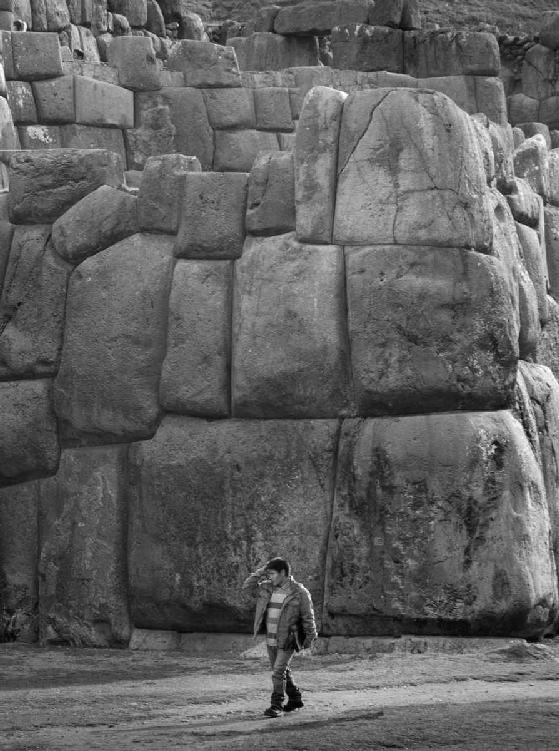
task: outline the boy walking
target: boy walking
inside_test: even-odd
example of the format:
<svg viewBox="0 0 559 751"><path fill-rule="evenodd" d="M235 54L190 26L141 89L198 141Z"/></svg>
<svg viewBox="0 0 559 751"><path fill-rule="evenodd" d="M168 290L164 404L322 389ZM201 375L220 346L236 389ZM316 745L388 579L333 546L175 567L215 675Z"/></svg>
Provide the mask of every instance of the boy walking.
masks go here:
<svg viewBox="0 0 559 751"><path fill-rule="evenodd" d="M289 665L295 651L301 648L310 648L317 635L311 596L307 589L290 575L290 565L284 558L273 558L264 566L249 575L242 587L257 596L254 626L254 636L265 630L268 655L272 670L272 685L271 706L263 713L269 717L278 717L284 712L289 712L304 707L300 691L294 682ZM288 700L283 706L286 692Z"/></svg>

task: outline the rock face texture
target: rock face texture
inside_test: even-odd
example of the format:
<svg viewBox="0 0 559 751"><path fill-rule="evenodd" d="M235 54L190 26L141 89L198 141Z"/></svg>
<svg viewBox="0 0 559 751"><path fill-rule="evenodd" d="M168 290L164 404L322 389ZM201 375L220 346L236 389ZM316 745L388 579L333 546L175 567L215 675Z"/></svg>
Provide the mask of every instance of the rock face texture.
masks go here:
<svg viewBox="0 0 559 751"><path fill-rule="evenodd" d="M129 562L132 620L137 627L198 631L247 630L251 623L252 603L238 591L239 578L259 561L281 550L288 556L303 577L320 611L324 560L326 549L338 430L337 421L280 420L214 422L171 416L165 418L153 440L137 444L131 451L131 498L129 529Z"/></svg>
<svg viewBox="0 0 559 751"><path fill-rule="evenodd" d="M273 556L283 554L312 593L320 630L324 635L461 634L541 637L559 630L559 259L559 136L536 118L556 118L555 61L550 32L530 55L534 70L520 72L534 94L507 97L511 83L499 78L499 53L491 34L421 30L416 0L303 3L264 9L237 36L212 43L191 4L180 2L58 2L29 5L30 32L0 31L0 637L101 647L128 645L133 628L168 630L167 643L179 643L178 631L250 631L253 604L240 588L247 574Z"/></svg>
<svg viewBox="0 0 559 751"><path fill-rule="evenodd" d="M130 635L128 612L125 543L126 524L125 477L126 446L63 450L57 476L40 482L39 539L40 543L39 570L40 625L42 641L70 643L79 646L104 646L127 643Z"/></svg>
<svg viewBox="0 0 559 751"><path fill-rule="evenodd" d="M549 520L543 474L520 424L507 411L402 418L347 421L341 440L325 597L325 628L331 633L386 633L390 631L511 634L538 632L556 617L557 579L548 539ZM520 551L514 543L520 534L525 541Z"/></svg>
<svg viewBox="0 0 559 751"><path fill-rule="evenodd" d="M72 275L68 292L66 330L60 366L54 389L55 408L66 440L87 443L89 435L98 443L146 438L154 433L159 416L158 387L161 365L164 355L168 300L172 269L172 239L134 235L82 262Z"/></svg>

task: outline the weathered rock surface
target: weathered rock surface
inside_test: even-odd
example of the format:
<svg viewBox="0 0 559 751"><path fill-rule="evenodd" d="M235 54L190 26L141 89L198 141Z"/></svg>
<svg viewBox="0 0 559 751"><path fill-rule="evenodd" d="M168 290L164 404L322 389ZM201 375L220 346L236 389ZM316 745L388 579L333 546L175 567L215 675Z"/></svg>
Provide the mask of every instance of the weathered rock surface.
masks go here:
<svg viewBox="0 0 559 751"><path fill-rule="evenodd" d="M171 136L171 148L166 147L166 152L173 150L188 156L196 156L199 160L203 169L211 169L214 155L214 142L213 132L208 120L205 103L202 92L193 88L166 87L158 92L142 93L136 94L136 106L137 126L141 121L142 113L155 107L164 106L169 108L170 119L176 131Z"/></svg>
<svg viewBox="0 0 559 751"><path fill-rule="evenodd" d="M188 87L206 88L241 87L240 74L234 48L194 40L181 40L171 47L167 64L169 69L181 71L184 76L184 85Z"/></svg>
<svg viewBox="0 0 559 751"><path fill-rule="evenodd" d="M139 225L142 230L176 234L179 223L179 209L183 196L185 185L185 175L189 172L201 172L201 166L197 157L186 156L182 154L167 154L149 158L143 171L137 201Z"/></svg>
<svg viewBox="0 0 559 751"><path fill-rule="evenodd" d="M552 548L555 562L559 572L559 466L558 462L559 452L559 384L550 369L541 365L520 361L519 370L522 375L532 406L538 432L541 461L545 484L551 527Z"/></svg>
<svg viewBox="0 0 559 751"><path fill-rule="evenodd" d="M345 93L319 86L312 89L305 98L297 130L294 155L295 173L296 227L297 237L301 242L322 243L332 243L332 235L336 197L337 168L338 164L338 147L344 102L347 97Z"/></svg>
<svg viewBox="0 0 559 751"><path fill-rule="evenodd" d="M321 0L317 2L305 2L279 9L274 22L274 30L276 34L289 35L318 36L329 34L332 29L342 23L367 24L370 12L374 15L375 4L367 0L342 0L338 2L332 2L332 0ZM376 25L389 25L383 22ZM377 23L375 20L370 23ZM400 5L404 4L400 0Z"/></svg>
<svg viewBox="0 0 559 751"><path fill-rule="evenodd" d="M176 244L176 256L185 258L228 259L238 258L241 254L245 231L245 219L248 181L248 174L243 174L209 173L189 173L185 176L183 197L180 209L180 224Z"/></svg>
<svg viewBox="0 0 559 751"><path fill-rule="evenodd" d="M85 196L104 184L119 188L123 183L123 165L118 155L110 151L99 149L93 150L54 149L42 151L24 152L14 154L10 161L10 178L9 209L11 221L17 224L49 223L54 221L75 203Z"/></svg>
<svg viewBox="0 0 559 751"><path fill-rule="evenodd" d="M59 470L55 477L40 482L40 548L39 569L40 611L40 633L42 642L61 642L75 646L97 646L126 645L130 635L127 594L126 551L126 529L127 507L125 497L125 465L127 446L63 450Z"/></svg>
<svg viewBox="0 0 559 751"><path fill-rule="evenodd" d="M325 632L336 634L444 633L469 635L480 634L532 636L542 633L555 620L557 608L557 575L550 547L550 523L542 472L519 422L507 411L348 421L342 434L325 588Z"/></svg>
<svg viewBox="0 0 559 751"><path fill-rule="evenodd" d="M161 404L167 411L212 418L228 416L229 410L229 385L230 375L232 271L232 263L227 261L193 261L178 261L174 273L169 308L169 318L166 355L161 372L160 395Z"/></svg>
<svg viewBox="0 0 559 751"><path fill-rule="evenodd" d="M545 140L541 134L538 134L526 140L515 150L514 157L514 161L515 173L517 177L522 178L529 184L532 189L546 200L549 194L549 154Z"/></svg>
<svg viewBox="0 0 559 751"><path fill-rule="evenodd" d="M520 178L514 178L513 191L506 196L509 206L516 221L531 227L537 227L539 222L541 209L541 197L533 191L529 184L524 180Z"/></svg>
<svg viewBox="0 0 559 751"><path fill-rule="evenodd" d="M11 32L11 46L13 58L14 76L15 80L35 80L45 78L53 78L59 76L63 73L59 41L57 35L53 33L17 32Z"/></svg>
<svg viewBox="0 0 559 751"><path fill-rule="evenodd" d="M447 31L449 30L431 31L412 31L405 35L404 48L405 72L417 78L424 78L432 76L467 75L488 76L498 76L500 69L500 57L498 44L494 35L484 32Z"/></svg>
<svg viewBox="0 0 559 751"><path fill-rule="evenodd" d="M250 172L257 157L260 152L279 150L278 136L274 133L249 129L235 131L231 130L221 130L215 131L215 151L213 167L214 171Z"/></svg>
<svg viewBox="0 0 559 751"><path fill-rule="evenodd" d="M536 362L549 368L552 372L556 379L559 379L559 303L552 297L549 294L547 298L548 310L548 319L545 325L542 329L538 343Z"/></svg>
<svg viewBox="0 0 559 751"><path fill-rule="evenodd" d="M278 71L289 67L308 66L319 66L319 51L316 39L312 37L299 38L266 32L256 32L247 37L234 37L227 41L235 51L241 71Z"/></svg>
<svg viewBox="0 0 559 751"><path fill-rule="evenodd" d="M38 482L29 482L0 490L0 605L3 611L0 617L1 629L10 630L10 637L25 642L35 642L38 636L38 591L37 568L38 534Z"/></svg>
<svg viewBox="0 0 559 751"><path fill-rule="evenodd" d="M106 443L147 438L154 434L159 417L158 390L161 364L164 357L167 317L167 307L172 269L172 239L163 236L134 235L82 262L72 275L68 291L66 328L60 368L55 384L55 405L65 443Z"/></svg>
<svg viewBox="0 0 559 751"><path fill-rule="evenodd" d="M0 412L3 417L0 423L0 486L13 484L38 477L52 474L56 471L59 455L56 420L51 403L51 382L47 380L36 380L28 381L20 380L9 382L0 382Z"/></svg>
<svg viewBox="0 0 559 751"><path fill-rule="evenodd" d="M537 297L539 316L540 323L544 324L548 318L547 291L548 275L545 254L545 250L542 246L537 232L533 229L517 222L516 226L518 237L521 245L523 258L526 268L534 287Z"/></svg>
<svg viewBox="0 0 559 751"><path fill-rule="evenodd" d="M336 421L206 421L169 415L164 419L154 439L130 447L131 493L128 540L132 619L136 627L214 631L251 631L254 603L239 590L248 573L273 555L285 555L311 592L320 618L323 587L323 570L331 503L338 427Z"/></svg>
<svg viewBox="0 0 559 751"><path fill-rule="evenodd" d="M71 270L70 266L57 257L49 247L35 262L23 279L12 276L6 283L11 286L10 293L3 297L0 324L0 378L32 378L56 375L61 353L65 311L67 285Z"/></svg>
<svg viewBox="0 0 559 751"><path fill-rule="evenodd" d="M246 241L242 257L236 264L233 315L233 358L232 393L233 415L239 417L265 418L280 417L316 418L335 417L348 409L348 347L345 317L344 277L342 249L338 247L302 245L290 234L266 239L251 238Z"/></svg>
<svg viewBox="0 0 559 751"><path fill-rule="evenodd" d="M155 53L152 41L149 37L139 36L123 36L113 38L108 49L108 63L118 71L119 82L121 86L136 91L149 91L159 89L161 85L159 65Z"/></svg>
<svg viewBox="0 0 559 751"><path fill-rule="evenodd" d="M246 219L246 229L248 233L256 235L277 235L293 231L295 227L295 182L293 153L288 152L264 153L257 157L249 177Z"/></svg>
<svg viewBox="0 0 559 751"><path fill-rule="evenodd" d="M138 219L136 209L136 197L105 184L89 194L73 206L54 223L52 230L52 242L57 253L69 263L78 264L90 256L101 251L138 231Z"/></svg>
<svg viewBox="0 0 559 751"><path fill-rule="evenodd" d="M404 56L403 45L404 35L401 30L380 26L371 26L364 24L347 24L333 29L331 40L334 67L341 70L376 71L389 71L395 73L404 73Z"/></svg>
<svg viewBox="0 0 559 751"><path fill-rule="evenodd" d="M493 409L508 405L512 399L518 353L518 330L515 325L504 265L500 261L469 251L455 249L379 246L346 248L348 308L352 362L358 415L378 415L414 413L469 409Z"/></svg>
<svg viewBox="0 0 559 751"><path fill-rule="evenodd" d="M545 241L547 264L549 283L549 293L557 300L559 300L559 208L546 206L544 210L545 224Z"/></svg>
<svg viewBox="0 0 559 751"><path fill-rule="evenodd" d="M380 89L350 94L344 105L338 160L338 180L333 239L338 244L378 244L431 245L445 247L467 247L485 251L491 244L491 226L485 190L486 182L482 158L471 119L447 97L439 93L425 91Z"/></svg>

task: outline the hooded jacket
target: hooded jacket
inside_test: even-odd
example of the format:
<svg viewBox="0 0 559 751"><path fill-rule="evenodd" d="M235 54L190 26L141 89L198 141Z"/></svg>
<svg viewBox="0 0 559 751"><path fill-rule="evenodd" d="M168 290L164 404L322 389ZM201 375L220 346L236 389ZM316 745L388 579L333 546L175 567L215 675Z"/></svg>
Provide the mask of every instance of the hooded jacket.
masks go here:
<svg viewBox="0 0 559 751"><path fill-rule="evenodd" d="M290 638L291 630L294 626L297 630L299 640L302 644L306 638L315 639L317 635L312 601L309 591L302 585L289 576L285 588L289 590L280 610L277 633L277 644L279 649L286 649ZM254 636L266 631L266 611L274 588L269 580L262 580L260 574L252 573L243 584L243 589L256 596L256 606L254 624Z"/></svg>

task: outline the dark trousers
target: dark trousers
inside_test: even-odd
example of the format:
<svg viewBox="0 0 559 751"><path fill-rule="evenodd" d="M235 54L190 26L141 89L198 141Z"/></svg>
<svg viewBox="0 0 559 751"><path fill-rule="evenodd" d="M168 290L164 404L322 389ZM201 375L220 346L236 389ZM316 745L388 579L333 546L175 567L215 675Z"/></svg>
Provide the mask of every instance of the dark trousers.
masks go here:
<svg viewBox="0 0 559 751"><path fill-rule="evenodd" d="M281 707L283 703L285 694L291 699L301 699L300 691L293 681L289 665L294 653L294 649L289 649L285 650L274 647L268 646L267 649L272 671L272 684L273 688L271 700L272 706Z"/></svg>

